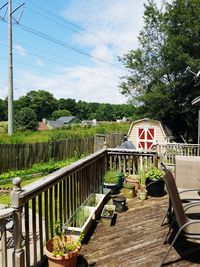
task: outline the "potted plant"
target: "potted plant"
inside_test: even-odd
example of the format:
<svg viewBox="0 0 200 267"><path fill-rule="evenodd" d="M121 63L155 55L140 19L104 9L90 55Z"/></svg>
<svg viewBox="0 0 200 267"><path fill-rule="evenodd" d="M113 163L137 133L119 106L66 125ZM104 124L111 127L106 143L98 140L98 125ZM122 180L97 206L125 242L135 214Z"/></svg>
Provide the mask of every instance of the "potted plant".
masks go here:
<svg viewBox="0 0 200 267"><path fill-rule="evenodd" d="M139 169L138 174L140 181L139 179L140 183L140 187L137 192L137 194L140 200L145 200L147 197L146 182L146 173L144 169Z"/></svg>
<svg viewBox="0 0 200 267"><path fill-rule="evenodd" d="M154 167L147 171L146 176L146 188L148 192L148 195L151 196L156 197L160 197L164 195L164 182L162 178L164 176L164 172L156 167Z"/></svg>
<svg viewBox="0 0 200 267"><path fill-rule="evenodd" d="M115 205L105 205L101 214L101 220L103 224L107 226L111 226L112 224L115 212Z"/></svg>
<svg viewBox="0 0 200 267"><path fill-rule="evenodd" d="M136 193L135 186L133 183L127 182L125 181L123 184L123 195L128 198L132 198L135 197Z"/></svg>
<svg viewBox="0 0 200 267"><path fill-rule="evenodd" d="M118 181L118 172L113 170L109 170L109 172L108 170L104 176L104 187L105 187L111 190L110 194L115 194L117 193Z"/></svg>
<svg viewBox="0 0 200 267"><path fill-rule="evenodd" d="M141 186L137 193L139 199L141 200L145 200L147 197L147 191L145 186Z"/></svg>
<svg viewBox="0 0 200 267"><path fill-rule="evenodd" d="M132 174L126 173L125 178L125 182L129 184L133 184L134 187L136 192L139 190L140 186L140 176L135 174L136 175Z"/></svg>
<svg viewBox="0 0 200 267"><path fill-rule="evenodd" d="M81 243L83 239L83 233L80 234L79 237L71 235L66 234L66 228L65 224L61 229L60 223L59 222L54 225L54 228L55 236L47 242L44 248L44 252L48 258L48 266L51 267L76 267L77 262L77 258L79 254L81 247Z"/></svg>

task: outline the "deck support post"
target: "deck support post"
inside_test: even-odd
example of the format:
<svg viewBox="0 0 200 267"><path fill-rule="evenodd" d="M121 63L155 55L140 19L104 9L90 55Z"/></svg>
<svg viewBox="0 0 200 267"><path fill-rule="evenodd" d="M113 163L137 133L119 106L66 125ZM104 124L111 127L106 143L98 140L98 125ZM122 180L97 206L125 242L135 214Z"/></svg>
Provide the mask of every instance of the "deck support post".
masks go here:
<svg viewBox="0 0 200 267"><path fill-rule="evenodd" d="M19 195L21 191L21 178L17 177L13 179L13 184L14 186L11 193L11 207L15 209L14 214L14 246L13 259L14 267L24 267L25 265L25 257L24 250L22 246L22 205L19 198Z"/></svg>

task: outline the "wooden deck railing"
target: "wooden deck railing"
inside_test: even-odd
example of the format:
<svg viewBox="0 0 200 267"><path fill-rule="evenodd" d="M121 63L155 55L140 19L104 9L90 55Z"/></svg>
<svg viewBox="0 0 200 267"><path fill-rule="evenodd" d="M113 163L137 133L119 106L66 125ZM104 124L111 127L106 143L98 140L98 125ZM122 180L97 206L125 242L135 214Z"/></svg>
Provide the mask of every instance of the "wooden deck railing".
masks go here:
<svg viewBox="0 0 200 267"><path fill-rule="evenodd" d="M187 156L199 156L200 154L200 147L198 144L194 144L176 143L170 143L168 144L160 144L156 145L156 150L159 156L163 162L167 165L175 166L175 159L176 155Z"/></svg>
<svg viewBox="0 0 200 267"><path fill-rule="evenodd" d="M22 188L20 186L20 179L14 178L14 187L11 193L11 208L14 209L14 245L13 261L11 264L11 258L8 266L6 261L2 259L2 267L12 266L19 267L23 267L36 266L39 261L43 258L43 247L45 242L54 235L53 225L57 221L65 223L91 192L100 192L103 183L102 180L105 173L109 168L115 168L134 173L140 168L144 168L148 165L157 165L157 152L140 152L132 150L103 149L47 176L36 182ZM1 250L1 254L5 254L6 247ZM0 216L0 225L3 224Z"/></svg>

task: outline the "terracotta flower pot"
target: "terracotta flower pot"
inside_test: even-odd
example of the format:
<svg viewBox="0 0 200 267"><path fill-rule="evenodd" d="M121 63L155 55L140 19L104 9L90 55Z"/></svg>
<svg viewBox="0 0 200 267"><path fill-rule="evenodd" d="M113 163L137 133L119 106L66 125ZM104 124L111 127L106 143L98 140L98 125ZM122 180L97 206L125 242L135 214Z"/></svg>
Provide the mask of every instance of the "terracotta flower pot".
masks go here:
<svg viewBox="0 0 200 267"><path fill-rule="evenodd" d="M48 266L51 267L76 267L77 263L77 259L80 251L80 247L78 248L74 251L68 253L63 256L53 256L52 252L53 248L52 238L46 243L46 245L44 248L44 252L48 258Z"/></svg>

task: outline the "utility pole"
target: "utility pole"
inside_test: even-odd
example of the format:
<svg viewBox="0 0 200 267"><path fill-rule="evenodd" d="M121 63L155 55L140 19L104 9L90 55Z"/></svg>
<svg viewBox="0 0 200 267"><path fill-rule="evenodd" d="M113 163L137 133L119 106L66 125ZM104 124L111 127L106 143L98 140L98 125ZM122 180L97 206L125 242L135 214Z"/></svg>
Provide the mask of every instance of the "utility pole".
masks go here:
<svg viewBox="0 0 200 267"><path fill-rule="evenodd" d="M12 135L14 131L14 121L13 102L13 58L12 39L12 25L13 13L23 6L24 4L25 3L22 4L13 11L12 10L12 0L8 0L8 1L3 7L7 5L8 3L8 135ZM21 14L19 19L21 18L22 12ZM15 18L14 20L17 22Z"/></svg>
<svg viewBox="0 0 200 267"><path fill-rule="evenodd" d="M14 131L13 106L13 63L12 44L12 0L9 0L8 3L8 135L12 135Z"/></svg>

